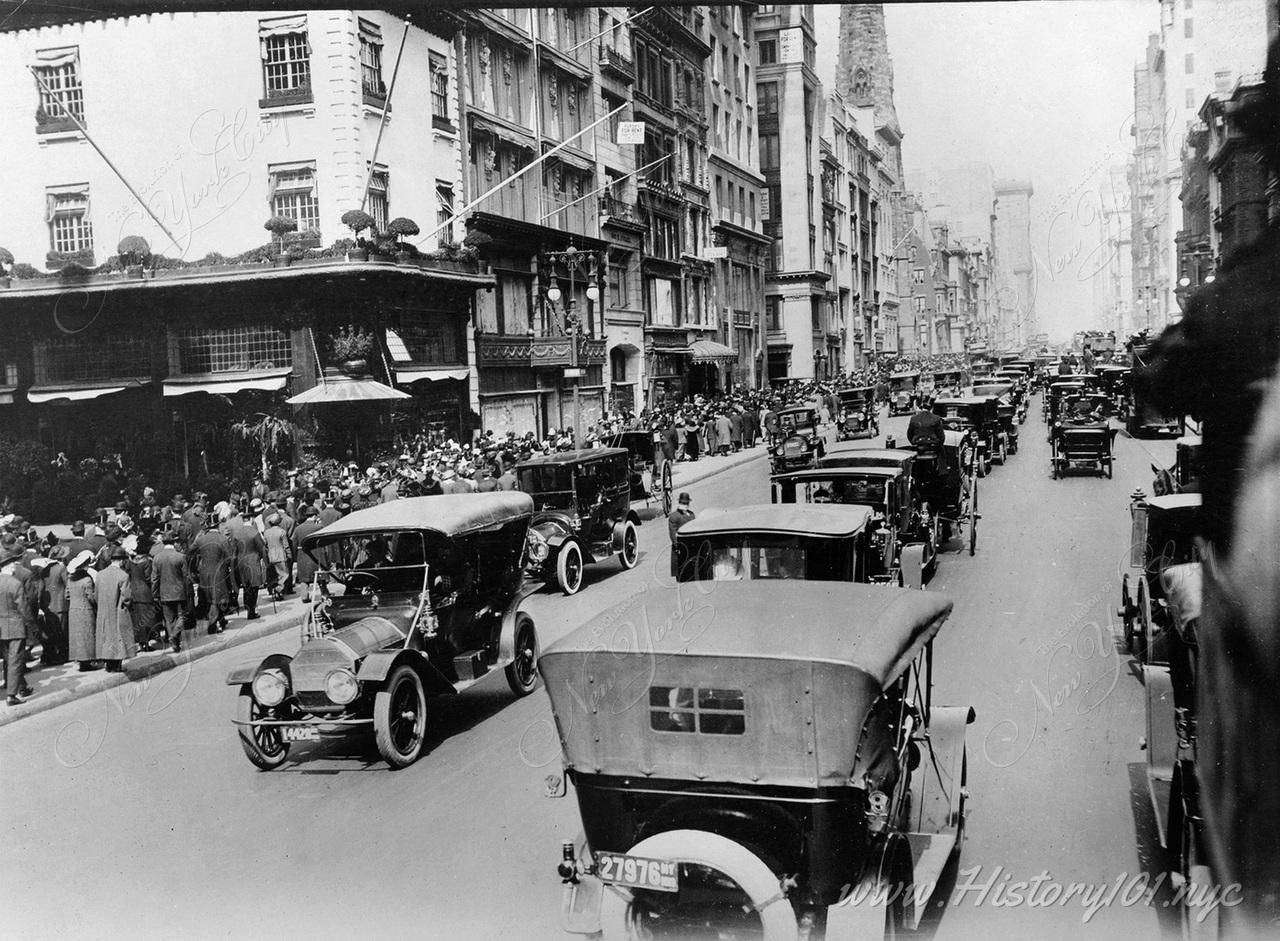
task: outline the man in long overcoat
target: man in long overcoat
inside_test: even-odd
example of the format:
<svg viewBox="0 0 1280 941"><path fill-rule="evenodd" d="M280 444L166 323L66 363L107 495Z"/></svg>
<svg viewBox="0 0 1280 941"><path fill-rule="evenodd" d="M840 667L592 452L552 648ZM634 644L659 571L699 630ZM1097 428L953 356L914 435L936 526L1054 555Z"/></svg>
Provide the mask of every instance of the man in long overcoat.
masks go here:
<svg viewBox="0 0 1280 941"><path fill-rule="evenodd" d="M176 535L173 529L166 529L162 536L163 547L153 561L151 576L151 587L155 601L159 604L164 626L171 648L175 652L180 652L185 610L187 604L190 575L186 556L175 548Z"/></svg>
<svg viewBox="0 0 1280 941"><path fill-rule="evenodd" d="M242 589L247 621L259 618L257 607L258 593L265 583L267 549L261 534L255 525L245 521L239 512L234 512L228 523L228 535L232 541L237 582Z"/></svg>
<svg viewBox="0 0 1280 941"><path fill-rule="evenodd" d="M218 529L205 529L196 539L191 552L192 562L198 578L200 598L198 606L201 615L208 619L208 633L219 633L226 627L226 615L235 605L235 597L237 590L234 553L230 539Z"/></svg>
<svg viewBox="0 0 1280 941"><path fill-rule="evenodd" d="M111 549L110 564L98 574L96 582L97 616L95 642L97 658L105 661L107 672L121 672L123 661L137 655L137 649L131 612L132 594L129 572L126 567L130 556L121 545Z"/></svg>
<svg viewBox="0 0 1280 941"><path fill-rule="evenodd" d="M19 705L23 700L19 697L31 695L25 680L26 658L25 644L30 627L30 608L26 585L14 575L12 566L17 557L0 551L0 649L4 653L7 705Z"/></svg>

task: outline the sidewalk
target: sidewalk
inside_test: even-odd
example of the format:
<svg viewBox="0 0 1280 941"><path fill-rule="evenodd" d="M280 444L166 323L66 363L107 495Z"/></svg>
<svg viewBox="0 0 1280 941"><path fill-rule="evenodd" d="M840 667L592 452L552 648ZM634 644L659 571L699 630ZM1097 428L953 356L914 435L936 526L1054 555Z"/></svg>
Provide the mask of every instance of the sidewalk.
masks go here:
<svg viewBox="0 0 1280 941"><path fill-rule="evenodd" d="M104 691L153 676L299 625L302 618L301 602L295 598L277 604L274 612L269 603L260 606L261 620L247 623L242 616L232 616L225 632L216 636L188 631L184 638L189 645L176 655L168 650L142 653L124 663L124 672L111 674L98 670L80 673L75 662L54 667L38 667L27 672L27 681L35 694L18 707L0 706L0 727L19 720ZM673 466L673 486L677 491L755 459L767 457L767 449L762 443L752 448L720 456L704 457L695 462L680 462Z"/></svg>
<svg viewBox="0 0 1280 941"><path fill-rule="evenodd" d="M189 645L176 655L167 648L152 652L144 652L125 662L122 673L107 673L101 669L81 673L76 662L53 667L38 667L27 672L27 682L35 693L20 706L0 706L0 726L49 710L66 703L152 676L299 625L302 618L302 603L296 598L276 604L274 612L269 601L259 609L260 619L248 623L241 614L231 617L223 634L207 635L203 626L197 631L185 631L184 641Z"/></svg>

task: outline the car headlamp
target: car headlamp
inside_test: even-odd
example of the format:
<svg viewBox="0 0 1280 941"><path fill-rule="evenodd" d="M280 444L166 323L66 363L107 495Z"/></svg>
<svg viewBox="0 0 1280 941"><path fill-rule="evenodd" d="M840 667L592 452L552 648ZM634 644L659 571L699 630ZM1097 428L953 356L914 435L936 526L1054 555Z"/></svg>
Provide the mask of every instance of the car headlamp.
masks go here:
<svg viewBox="0 0 1280 941"><path fill-rule="evenodd" d="M283 701L288 692L288 683L281 671L273 669L261 672L252 682L252 690L254 697L259 704L269 707L275 706Z"/></svg>
<svg viewBox="0 0 1280 941"><path fill-rule="evenodd" d="M527 546L530 558L534 561L539 562L545 561L549 554L549 546L544 536L539 532L535 530L529 530L527 540Z"/></svg>
<svg viewBox="0 0 1280 941"><path fill-rule="evenodd" d="M344 705L359 697L359 684L354 675L348 669L339 669L330 672L325 678L325 694L334 704Z"/></svg>

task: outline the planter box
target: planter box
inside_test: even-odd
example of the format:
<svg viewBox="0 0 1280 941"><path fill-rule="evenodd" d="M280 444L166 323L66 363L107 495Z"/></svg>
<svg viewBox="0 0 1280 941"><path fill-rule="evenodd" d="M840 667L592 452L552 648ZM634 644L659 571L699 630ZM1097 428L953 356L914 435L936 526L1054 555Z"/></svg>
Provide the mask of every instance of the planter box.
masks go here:
<svg viewBox="0 0 1280 941"><path fill-rule="evenodd" d="M385 264L391 264L394 260L392 256L390 255L379 253L370 253L368 260L371 262Z"/></svg>
<svg viewBox="0 0 1280 941"><path fill-rule="evenodd" d="M291 266L293 259L291 255L285 254L275 256L273 264L278 268L287 267Z"/></svg>
<svg viewBox="0 0 1280 941"><path fill-rule="evenodd" d="M369 252L361 247L360 249L352 249L347 252L347 262L367 262L369 258Z"/></svg>

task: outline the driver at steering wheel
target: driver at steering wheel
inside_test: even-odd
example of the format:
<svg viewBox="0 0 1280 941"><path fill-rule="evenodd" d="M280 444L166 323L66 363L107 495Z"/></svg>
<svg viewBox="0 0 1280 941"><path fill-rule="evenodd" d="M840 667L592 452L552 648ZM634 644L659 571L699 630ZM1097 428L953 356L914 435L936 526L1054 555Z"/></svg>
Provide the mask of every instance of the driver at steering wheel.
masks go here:
<svg viewBox="0 0 1280 941"><path fill-rule="evenodd" d="M922 408L913 415L908 425L907 436L909 443L922 452L938 452L945 440L944 426L941 418L931 411Z"/></svg>

